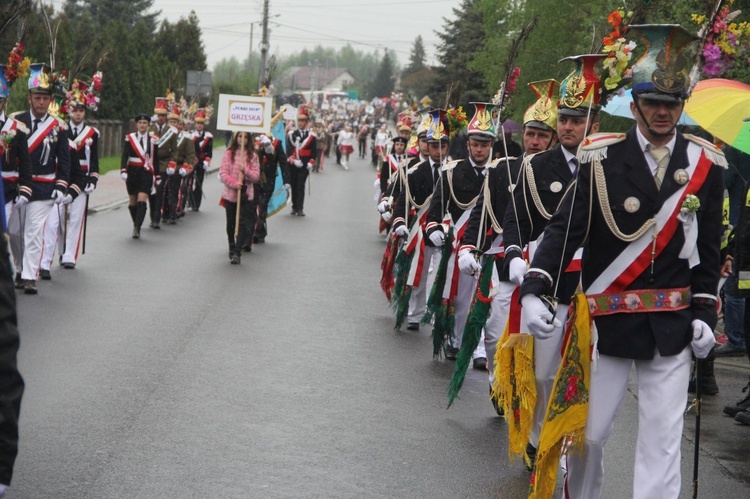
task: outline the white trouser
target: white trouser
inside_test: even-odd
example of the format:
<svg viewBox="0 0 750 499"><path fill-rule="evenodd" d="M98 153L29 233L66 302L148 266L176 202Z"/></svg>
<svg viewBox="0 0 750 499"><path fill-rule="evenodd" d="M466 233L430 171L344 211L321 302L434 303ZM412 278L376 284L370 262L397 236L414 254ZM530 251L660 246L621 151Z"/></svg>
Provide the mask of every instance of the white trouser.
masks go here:
<svg viewBox="0 0 750 499"><path fill-rule="evenodd" d="M661 357L657 351L652 360L632 360L601 355L598 359L596 370L592 369L588 413L583 453L572 452L568 457L568 470L567 485L569 497L577 499L595 499L600 498L603 480L603 449L612 432L619 409L626 392L632 365L635 364L638 382L638 399L639 417L633 483L633 499L670 499L679 497L681 485L680 461L681 457L680 447L683 427L683 414L687 401L687 390L690 371L691 351L689 346L676 356Z"/></svg>
<svg viewBox="0 0 750 499"><path fill-rule="evenodd" d="M556 319L562 324L555 329L552 337L542 340L534 338L534 368L535 374L536 400L533 425L529 437L530 442L534 447L538 448L540 435L549 399L553 389L555 378L561 362L561 350L563 343L565 326L569 305L558 305L556 311Z"/></svg>
<svg viewBox="0 0 750 499"><path fill-rule="evenodd" d="M54 203L51 199L47 200L30 202L19 209L13 209L19 213L13 217L18 219L18 225L12 224L15 232L11 232L11 240L16 268L21 274L21 278L27 280L36 280L43 251L43 240L45 223Z"/></svg>
<svg viewBox="0 0 750 499"><path fill-rule="evenodd" d="M458 282L456 295L454 299L454 326L451 337L451 344L456 348L461 348L463 332L466 325L467 319L478 283L479 274L469 275L462 272L458 272ZM480 358L486 358L486 352L484 344L485 339L483 327L478 344L472 355L473 359Z"/></svg>
<svg viewBox="0 0 750 499"><path fill-rule="evenodd" d="M18 272L20 272L18 265L22 257L22 253L16 255L17 248L21 248L19 251L22 252L22 236L20 228L20 209L15 207L15 203L12 201L5 204L5 210L7 229L9 236L10 242L11 258L13 258L13 263Z"/></svg>
<svg viewBox="0 0 750 499"><path fill-rule="evenodd" d="M441 255L440 249L429 246L425 246L424 251L424 262L420 284L418 287L412 288L407 315L407 322L412 323L416 323L420 322L425 313L427 300L430 291L434 282ZM412 265L416 265L415 261Z"/></svg>
<svg viewBox="0 0 750 499"><path fill-rule="evenodd" d="M62 258L62 263L76 263L78 252L78 246L81 239L83 216L86 204L86 194L81 194L67 207L68 215L68 224L67 229L61 229L61 221L65 216L66 207L62 205L57 205L50 211L44 234L44 250L40 268L50 270L56 248L62 240L61 234L65 234L66 239L63 254L63 247L59 248Z"/></svg>
<svg viewBox="0 0 750 499"><path fill-rule="evenodd" d="M494 383L495 377L494 373L495 369L495 365L494 361L497 350L497 344L505 329L509 313L511 301L511 296L517 285L509 281L500 281L497 294L493 298L490 305L490 315L484 329L486 356L488 363L489 376L490 386Z"/></svg>

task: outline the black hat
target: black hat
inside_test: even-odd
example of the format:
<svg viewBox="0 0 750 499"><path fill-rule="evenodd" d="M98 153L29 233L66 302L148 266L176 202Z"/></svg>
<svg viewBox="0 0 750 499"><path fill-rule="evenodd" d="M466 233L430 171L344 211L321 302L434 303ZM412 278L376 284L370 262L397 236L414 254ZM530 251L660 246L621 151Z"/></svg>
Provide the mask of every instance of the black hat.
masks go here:
<svg viewBox="0 0 750 499"><path fill-rule="evenodd" d="M392 139L393 144L394 143L402 143L405 145L409 144L408 143L408 141L406 138L399 136L397 136Z"/></svg>
<svg viewBox="0 0 750 499"><path fill-rule="evenodd" d="M134 121L137 122L141 120L151 121L151 117L149 114L143 113L139 113L134 117Z"/></svg>

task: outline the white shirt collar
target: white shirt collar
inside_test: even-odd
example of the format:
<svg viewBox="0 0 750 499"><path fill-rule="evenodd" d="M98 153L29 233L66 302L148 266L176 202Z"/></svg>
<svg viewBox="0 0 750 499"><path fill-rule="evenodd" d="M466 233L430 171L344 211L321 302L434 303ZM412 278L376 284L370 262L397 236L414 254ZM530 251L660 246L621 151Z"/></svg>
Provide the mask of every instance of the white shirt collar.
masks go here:
<svg viewBox="0 0 750 499"><path fill-rule="evenodd" d="M570 169L573 174L575 171L575 165L570 162L574 159L577 159L576 155L572 153L566 148L564 146L560 146L566 160L566 162Z"/></svg>
<svg viewBox="0 0 750 499"><path fill-rule="evenodd" d="M650 143L636 125L636 134L640 148L643 153L648 166L651 171L652 175L654 175L658 168L656 161L648 151L648 147L657 147ZM669 142L661 147L667 147L669 151L670 157L672 156L676 142L676 132Z"/></svg>

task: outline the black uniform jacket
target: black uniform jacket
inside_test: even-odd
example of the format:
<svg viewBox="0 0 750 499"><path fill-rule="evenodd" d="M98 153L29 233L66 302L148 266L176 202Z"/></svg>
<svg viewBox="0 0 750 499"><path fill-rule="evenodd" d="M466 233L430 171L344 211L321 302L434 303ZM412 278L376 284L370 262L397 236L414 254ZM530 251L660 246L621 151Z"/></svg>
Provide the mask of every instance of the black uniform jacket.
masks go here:
<svg viewBox="0 0 750 499"><path fill-rule="evenodd" d="M428 214L426 231L428 235L437 230L443 231L441 223L447 211L454 223L460 219L465 210L459 207L455 201L465 205L475 199L479 194L483 186L485 178L483 171L484 167L474 167L469 159L464 159L449 171L443 172L435 188ZM456 199L454 200L451 194L451 186Z"/></svg>
<svg viewBox="0 0 750 499"><path fill-rule="evenodd" d="M19 194L30 199L33 187L31 163L27 143L28 137L24 132L18 129L8 148L7 154L1 158L3 175L4 197L6 203L13 201ZM5 121L0 121L0 129L5 125Z"/></svg>
<svg viewBox="0 0 750 499"><path fill-rule="evenodd" d="M432 161L428 159L420 164L412 171L407 170L407 179L409 192L414 203L421 206L433 192L440 175L440 165L436 163L433 167ZM401 225L405 224L405 216L407 208L406 189L404 188L399 194L393 209L393 228L397 228Z"/></svg>
<svg viewBox="0 0 750 499"><path fill-rule="evenodd" d="M584 291L629 244L615 237L605 221L599 203L597 188L592 182L591 163L582 165L577 189L571 191L546 228L544 237L530 267L543 269L554 278L561 258L565 266L577 248L583 244L582 281ZM720 242L722 231L723 180L720 168L712 165L702 186L696 193L701 205L695 216L700 228L697 246L701 262L691 269L687 260L678 257L685 241L683 229L679 226L660 254L655 258L653 276L649 267L625 289L660 289L690 287L693 294L716 295L720 268ZM606 159L602 160L611 210L619 229L626 234L633 233L655 214L667 199L681 187L675 179L675 171L688 167L687 140L679 133L660 191L656 186L633 128L624 141L609 146ZM690 308L668 312L619 313L595 318L598 335L598 351L606 355L635 359L652 359L656 348L662 356L674 355L682 351L692 340L692 319L700 319L713 328L718 320L714 301L694 297ZM528 275L522 286L521 295L548 293L549 282L539 276ZM632 213L624 209L625 200L632 197L640 201L640 206ZM587 229L590 201L592 201L591 226ZM651 238L654 232L648 231L643 237ZM572 214L568 230L568 219L572 204Z"/></svg>
<svg viewBox="0 0 750 499"><path fill-rule="evenodd" d="M384 192L383 197L391 197L395 200L397 200L403 188L401 175L397 175L395 180L390 184ZM407 171L412 167L424 160L419 156L409 159L405 167ZM429 159L424 159L425 162L429 163ZM381 177L381 184L382 182L382 175Z"/></svg>
<svg viewBox="0 0 750 499"><path fill-rule="evenodd" d="M280 140L273 137L272 142L274 153L270 155L266 153L261 143L257 149L260 158L261 176L261 185L268 189L272 190L276 181L277 173L277 167L281 167L282 178L284 184L290 184L290 176L288 161Z"/></svg>
<svg viewBox="0 0 750 499"><path fill-rule="evenodd" d="M44 157L44 145L40 144L33 151L29 151L31 162L33 186L31 201L51 199L53 190L59 190L62 194L66 192L70 178L70 157L68 136L65 130L67 124L49 115L39 127L43 126L51 120L57 120L55 127L48 135L49 156ZM32 127L32 117L30 111L25 111L15 117L31 131ZM47 161L42 163L43 158Z"/></svg>
<svg viewBox="0 0 750 499"><path fill-rule="evenodd" d="M496 219L500 224L504 224L505 213L511 199L510 186L518 183L518 176L523 158L508 158L508 163L503 158L493 167L488 169L489 209L491 208ZM486 201L484 191L481 191L478 201L473 209L461 242L461 246L471 246L480 251L488 251L495 236L489 216L485 216L486 220L482 221L482 212ZM497 258L496 264L501 280L508 280L507 271L503 272L503 258ZM479 233L482 222L484 234Z"/></svg>
<svg viewBox="0 0 750 499"><path fill-rule="evenodd" d="M515 210L510 207L506 209L503 225L503 232L505 252L504 275L508 275L510 261L521 254L517 251L507 249L511 246L522 248L531 241L535 241L543 232L549 220L537 208L533 200L526 170L521 168L518 182L514 190ZM562 150L562 146L558 144L553 149L539 153L531 157L530 164L533 172L539 199L545 211L549 214L555 213L569 185L575 179ZM561 303L568 304L576 289L579 281L579 274L575 272L561 272L558 265L551 273L555 278L558 274L562 275L560 285L557 290L557 297Z"/></svg>

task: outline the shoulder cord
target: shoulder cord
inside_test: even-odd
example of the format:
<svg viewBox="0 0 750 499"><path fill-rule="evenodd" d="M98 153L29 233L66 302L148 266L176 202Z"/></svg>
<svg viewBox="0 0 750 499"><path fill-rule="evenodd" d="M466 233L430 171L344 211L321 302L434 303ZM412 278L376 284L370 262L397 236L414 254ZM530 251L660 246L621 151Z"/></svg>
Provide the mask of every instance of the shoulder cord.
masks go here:
<svg viewBox="0 0 750 499"><path fill-rule="evenodd" d="M650 229L656 225L656 221L653 217L648 220L635 232L631 234L624 234L618 227L613 215L610 207L606 182L604 175L603 168L599 159L595 159L593 163L595 180L598 193L599 204L605 221L608 227L615 237L625 242L632 242L640 238Z"/></svg>
<svg viewBox="0 0 750 499"><path fill-rule="evenodd" d="M453 178L453 170L449 170L447 173L448 179L448 184L451 197L456 206L462 210L465 211L474 205L478 201L479 194L466 204L459 202L455 195L453 188L452 182Z"/></svg>
<svg viewBox="0 0 750 499"><path fill-rule="evenodd" d="M541 201L536 184L533 169L529 161L526 171L526 177L531 195L532 199L537 210L546 220L551 220L552 214L546 211Z"/></svg>

